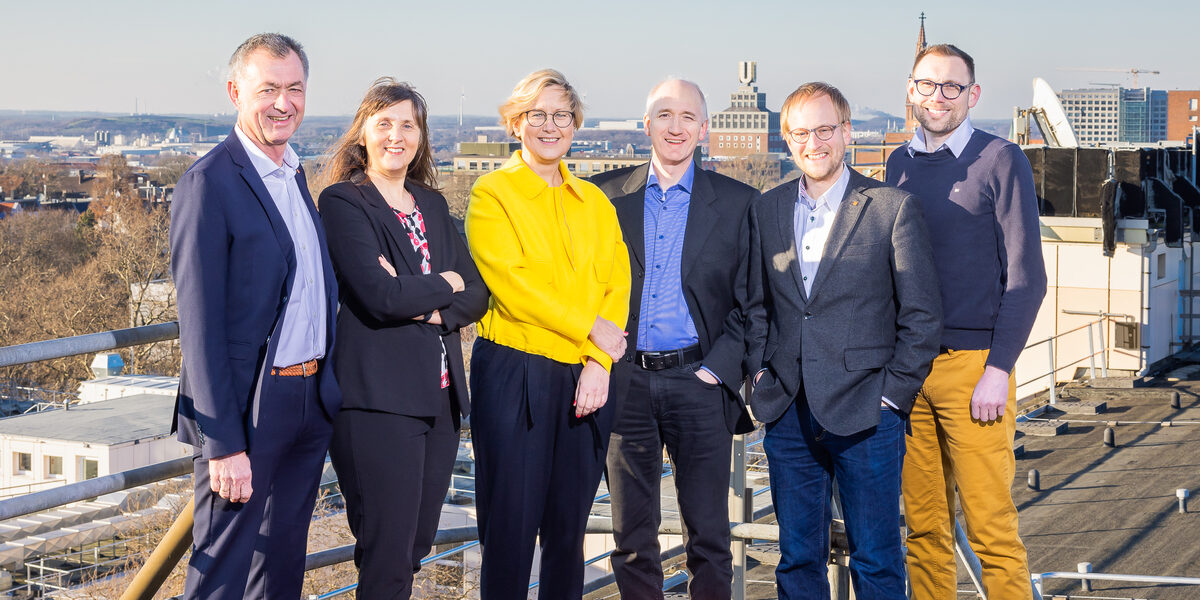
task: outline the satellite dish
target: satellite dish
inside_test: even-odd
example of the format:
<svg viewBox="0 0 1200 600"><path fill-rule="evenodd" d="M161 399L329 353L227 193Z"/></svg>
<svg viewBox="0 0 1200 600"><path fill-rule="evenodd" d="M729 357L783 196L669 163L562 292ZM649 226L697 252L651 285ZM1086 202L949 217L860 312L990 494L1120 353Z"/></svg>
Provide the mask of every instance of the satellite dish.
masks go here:
<svg viewBox="0 0 1200 600"><path fill-rule="evenodd" d="M1079 144L1064 110L1056 94L1048 83L1043 78L1033 78L1033 99L1031 109L1039 129L1047 145L1051 147L1078 147Z"/></svg>

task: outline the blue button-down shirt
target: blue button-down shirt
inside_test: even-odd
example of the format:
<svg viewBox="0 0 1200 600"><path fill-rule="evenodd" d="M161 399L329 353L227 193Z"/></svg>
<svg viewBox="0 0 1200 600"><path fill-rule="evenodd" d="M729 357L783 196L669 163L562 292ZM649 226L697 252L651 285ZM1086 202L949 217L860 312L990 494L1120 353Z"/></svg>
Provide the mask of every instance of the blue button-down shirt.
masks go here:
<svg viewBox="0 0 1200 600"><path fill-rule="evenodd" d="M286 225L294 246L297 268L280 329L278 345L273 366L285 367L321 358L325 354L327 309L320 243L311 214L299 189L296 177L300 162L298 156L289 144L286 148L282 165L277 165L258 148L239 128L235 127L236 133Z"/></svg>
<svg viewBox="0 0 1200 600"><path fill-rule="evenodd" d="M653 168L650 169L644 197L644 231L645 273L640 310L637 349L641 351L660 351L684 348L698 343L698 335L684 297L682 285L682 255L695 168L692 163L680 181L663 192Z"/></svg>

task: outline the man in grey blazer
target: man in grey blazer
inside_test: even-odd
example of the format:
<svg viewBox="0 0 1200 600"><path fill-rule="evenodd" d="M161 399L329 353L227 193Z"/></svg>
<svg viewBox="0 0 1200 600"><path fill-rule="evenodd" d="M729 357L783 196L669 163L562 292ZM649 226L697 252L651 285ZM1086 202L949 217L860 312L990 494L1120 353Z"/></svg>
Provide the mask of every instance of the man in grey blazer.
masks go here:
<svg viewBox="0 0 1200 600"><path fill-rule="evenodd" d="M756 373L751 405L755 418L767 424L764 445L770 466L771 490L780 529L781 559L776 571L779 599L829 597L826 569L832 483L836 478L851 551L851 571L857 599L905 599L904 565L899 518L900 475L905 445L905 420L938 349L941 326L940 294L920 204L912 195L860 175L843 163L850 136L850 105L835 87L818 82L802 85L785 100L781 116L782 130L802 177L765 193L751 208L750 296L747 329L747 368Z"/></svg>

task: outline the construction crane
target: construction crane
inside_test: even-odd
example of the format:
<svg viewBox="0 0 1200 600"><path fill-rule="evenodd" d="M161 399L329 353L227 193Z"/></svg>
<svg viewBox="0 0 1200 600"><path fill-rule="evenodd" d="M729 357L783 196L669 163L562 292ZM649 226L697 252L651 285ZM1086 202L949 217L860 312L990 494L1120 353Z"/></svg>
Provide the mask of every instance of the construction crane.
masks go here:
<svg viewBox="0 0 1200 600"><path fill-rule="evenodd" d="M1134 89L1138 87L1138 74L1151 74L1156 75L1161 73L1157 70L1133 68L1098 68L1080 67L1078 68L1059 68L1060 71L1089 71L1106 72L1127 73L1132 74L1132 81Z"/></svg>

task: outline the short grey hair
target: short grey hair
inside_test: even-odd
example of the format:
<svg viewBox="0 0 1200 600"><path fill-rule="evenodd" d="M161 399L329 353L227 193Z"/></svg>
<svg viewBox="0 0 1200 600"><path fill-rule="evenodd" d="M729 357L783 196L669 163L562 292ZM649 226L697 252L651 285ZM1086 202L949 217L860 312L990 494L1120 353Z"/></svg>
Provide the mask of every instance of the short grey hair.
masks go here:
<svg viewBox="0 0 1200 600"><path fill-rule="evenodd" d="M660 97L659 92L661 88L670 83L679 83L693 88L699 96L701 101L702 119L708 121L709 117L705 96L698 84L692 81L675 77L670 77L657 83L652 89L648 95L646 101L645 115L649 116L653 107L653 103Z"/></svg>
<svg viewBox="0 0 1200 600"><path fill-rule="evenodd" d="M229 72L228 77L230 81L235 81L241 76L246 60L250 55L259 50L265 50L273 57L281 59L286 58L290 53L295 52L302 63L305 79L307 79L309 72L309 62L306 54L301 44L289 36L277 33L261 33L253 36L244 41L235 51L229 61Z"/></svg>

